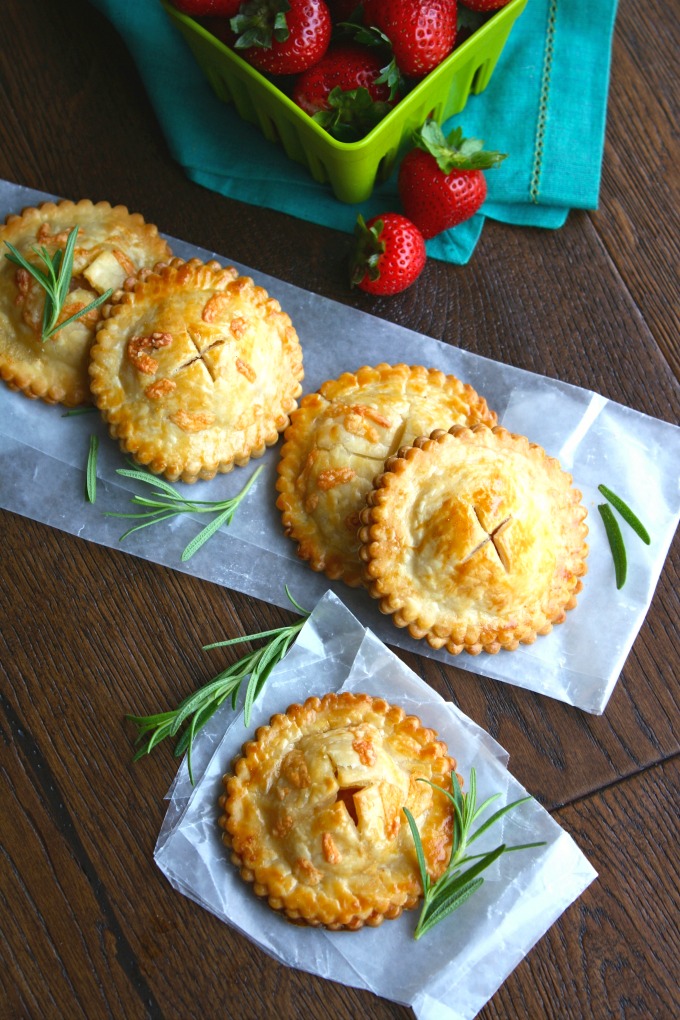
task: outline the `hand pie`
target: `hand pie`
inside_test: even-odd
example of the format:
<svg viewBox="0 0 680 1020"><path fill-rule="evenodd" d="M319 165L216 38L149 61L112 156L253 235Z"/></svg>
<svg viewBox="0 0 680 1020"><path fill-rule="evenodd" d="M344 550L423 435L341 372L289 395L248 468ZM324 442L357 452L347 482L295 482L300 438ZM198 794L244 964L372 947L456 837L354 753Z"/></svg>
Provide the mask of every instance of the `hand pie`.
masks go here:
<svg viewBox="0 0 680 1020"><path fill-rule="evenodd" d="M435 369L381 364L376 367L365 367L323 384L319 391L303 398L288 427L280 457L277 501L286 534L298 543L298 555L309 562L311 568L355 587L363 582L357 534L360 513L375 476L381 472L386 459L396 453L399 447L437 428L447 428L456 423L469 424L478 420L493 426L497 417L472 387Z"/></svg>
<svg viewBox="0 0 680 1020"><path fill-rule="evenodd" d="M246 744L230 775L224 777L225 794L220 798L222 837L245 881L252 882L255 893L296 923L335 929L357 929L365 925L375 926L415 905L422 893L414 842L402 807L407 806L413 814L420 832L429 873L434 880L444 872L450 858L453 828L453 807L448 797L419 778L449 791L455 762L435 733L400 708L364 694L341 693L309 698L302 705L296 704L257 731L255 740Z"/></svg>
<svg viewBox="0 0 680 1020"><path fill-rule="evenodd" d="M445 647L449 653L512 650L550 631L574 607L586 568L586 511L569 475L538 446L501 428L478 425L472 428L457 426L420 439L386 463L362 514L361 557L366 562L367 588L398 627L406 627L414 638L425 638L434 649Z"/></svg>
<svg viewBox="0 0 680 1020"><path fill-rule="evenodd" d="M123 450L154 472L186 482L213 477L264 453L266 447L276 442L297 402L303 374L301 345L289 317L266 291L232 267L224 268L217 262L173 259L170 264L140 274L104 308L105 320L91 351L91 387L96 403Z"/></svg>
<svg viewBox="0 0 680 1020"><path fill-rule="evenodd" d="M44 290L23 267L18 267L3 256L10 251L3 242L7 241L41 271L46 267L33 248L45 248L52 258L59 249L63 252L71 229L78 227L70 291L63 305L60 320L65 320L110 288L119 289L128 276L171 256L170 249L153 225L146 223L140 214L130 214L125 207L83 200L77 203L63 201L56 204L49 202L8 217L5 226L0 229L0 375L12 389L21 391L28 397L73 406L90 401L88 367L90 347L101 316L101 305L45 340L41 339L44 302Z"/></svg>

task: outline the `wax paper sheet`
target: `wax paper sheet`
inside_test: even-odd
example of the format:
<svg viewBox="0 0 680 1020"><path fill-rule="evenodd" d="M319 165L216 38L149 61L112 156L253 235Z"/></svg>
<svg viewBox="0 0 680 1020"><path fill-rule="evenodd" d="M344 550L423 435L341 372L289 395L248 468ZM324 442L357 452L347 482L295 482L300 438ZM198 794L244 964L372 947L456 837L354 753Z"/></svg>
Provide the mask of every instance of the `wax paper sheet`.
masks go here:
<svg viewBox="0 0 680 1020"><path fill-rule="evenodd" d="M483 887L458 910L418 942L412 938L418 910L408 912L376 929L366 928L356 932L329 932L292 926L255 896L250 885L243 882L220 838L218 798L222 790L221 779L246 740L275 713L308 697L342 689L379 696L419 717L445 740L466 785L472 768L476 770L479 805L488 795L500 794L490 811L528 795L507 769L508 755L486 732L430 688L354 616L331 591L320 600L286 658L274 670L248 725L226 705L198 736L192 757L193 788L184 762L169 793L169 807L156 845L155 861L173 886L246 936L281 963L411 1006L419 1020L471 1020L536 942L597 875L568 833L533 799L513 810L479 839L479 852L489 851L504 841L508 845L545 841L545 846L503 855L485 875Z"/></svg>
<svg viewBox="0 0 680 1020"><path fill-rule="evenodd" d="M64 418L63 408L52 407L0 388L0 506L79 536L194 575L280 606L289 606L283 584L287 583L300 605L313 606L329 586L384 642L564 701L594 714L603 712L649 606L680 515L679 478L680 428L609 401L593 392L480 357L233 263L276 296L296 326L304 352L305 392L313 391L324 381L367 364L404 362L438 368L469 383L484 395L504 426L540 444L572 474L589 512L589 568L578 606L551 634L510 653L451 656L414 640L381 614L367 593L329 582L298 560L293 543L284 536L274 500L278 446L265 453L263 471L229 527L223 527L186 565L180 562L181 551L206 523L205 517L185 516L119 540L127 523L105 515L105 511L129 512L132 492L145 490L115 473L127 463L96 413ZM653 543L647 548L629 531L626 536L630 573L624 589L616 591L612 559L597 508L597 485L604 482L633 504L643 497L643 515ZM195 499L225 499L238 493L258 462L195 486L177 486ZM0 180L0 216L52 197ZM83 495L90 434L100 435L97 503L88 505ZM174 252L181 257L215 257L228 264L228 254L214 254L169 237Z"/></svg>

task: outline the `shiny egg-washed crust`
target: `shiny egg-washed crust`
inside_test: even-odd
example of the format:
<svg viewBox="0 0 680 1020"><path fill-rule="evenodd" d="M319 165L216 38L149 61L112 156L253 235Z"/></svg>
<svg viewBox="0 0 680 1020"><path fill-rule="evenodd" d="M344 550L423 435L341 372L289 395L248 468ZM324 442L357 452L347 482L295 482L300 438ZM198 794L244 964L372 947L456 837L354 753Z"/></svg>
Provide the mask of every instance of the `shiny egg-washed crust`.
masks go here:
<svg viewBox="0 0 680 1020"><path fill-rule="evenodd" d="M301 388L303 374L302 351L290 319L274 298L232 267L223 268L217 261L175 259L128 281L104 309L104 320L91 351L91 389L96 403L123 450L155 473L186 482L211 478L262 455L288 423Z"/></svg>
<svg viewBox="0 0 680 1020"><path fill-rule="evenodd" d="M360 531L367 589L398 627L406 627L415 639L425 638L434 649L445 648L450 654L508 651L548 633L574 607L587 569L587 512L569 474L539 446L500 427L454 426L448 432L437 430L389 460L368 497Z"/></svg>
<svg viewBox="0 0 680 1020"><path fill-rule="evenodd" d="M275 716L246 744L223 783L226 792L220 797L222 837L244 880L252 884L255 892L294 923L353 931L365 925L375 926L415 906L422 893L414 842L402 807L410 808L421 834L429 874L434 880L443 873L450 857L453 828L453 809L449 798L418 778L423 778L450 792L451 774L456 765L443 742L415 716L407 716L403 709L368 695L347 692L311 698Z"/></svg>
<svg viewBox="0 0 680 1020"><path fill-rule="evenodd" d="M9 242L29 261L42 271L46 267L32 249L45 247L51 256L64 247L72 228L78 226L71 287L61 312L62 321L89 304L105 291L121 287L125 279L139 270L171 257L171 251L154 226L137 213L129 213L126 207L82 200L76 203L70 201L50 202L26 209L19 215L10 215L0 230L0 254L9 252L4 243ZM101 318L101 306L43 341L41 335L45 292L26 270L0 256L0 376L10 388L32 398L72 406L91 402L88 369L90 347Z"/></svg>
<svg viewBox="0 0 680 1020"><path fill-rule="evenodd" d="M356 587L363 582L358 538L359 516L376 475L382 471L384 462L402 446L435 429L476 422L494 425L497 419L484 400L471 386L438 370L416 366L380 364L374 367L366 366L323 384L318 392L306 395L291 418L278 466L278 502L285 533L297 543L298 555L317 571Z"/></svg>

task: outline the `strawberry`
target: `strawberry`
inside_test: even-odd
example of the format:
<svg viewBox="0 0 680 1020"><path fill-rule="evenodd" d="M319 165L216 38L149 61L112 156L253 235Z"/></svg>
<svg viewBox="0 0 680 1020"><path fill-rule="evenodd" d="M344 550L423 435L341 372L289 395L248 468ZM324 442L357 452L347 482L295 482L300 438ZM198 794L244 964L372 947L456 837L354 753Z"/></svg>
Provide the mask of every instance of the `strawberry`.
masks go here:
<svg viewBox="0 0 680 1020"><path fill-rule="evenodd" d="M362 216L358 216L355 231L356 244L352 260L350 283L373 295L392 295L403 291L415 281L425 267L426 255L424 239L417 227L401 214L389 212L379 216L375 216L365 223Z"/></svg>
<svg viewBox="0 0 680 1020"><path fill-rule="evenodd" d="M231 20L231 28L237 35L234 47L245 60L260 70L275 75L297 74L305 70L321 59L330 44L331 24L330 12L324 0L249 0L241 5L240 13Z"/></svg>
<svg viewBox="0 0 680 1020"><path fill-rule="evenodd" d="M206 17L210 16L221 17L232 17L237 14L240 6L241 0L172 0L173 6L181 12L194 17Z"/></svg>
<svg viewBox="0 0 680 1020"><path fill-rule="evenodd" d="M415 136L416 146L405 155L399 168L398 187L404 212L419 228L424 238L428 239L472 217L482 205L486 197L487 187L483 170L496 166L507 156L497 152L483 151L483 142L477 139L464 139L462 129L458 127L446 138L436 121L428 120Z"/></svg>
<svg viewBox="0 0 680 1020"><path fill-rule="evenodd" d="M422 78L433 69L452 52L456 40L457 0L366 0L364 7L364 23L378 27L387 37L392 45L397 66L406 77Z"/></svg>
<svg viewBox="0 0 680 1020"><path fill-rule="evenodd" d="M376 82L381 74L381 61L375 53L363 47L349 44L331 46L322 59L299 76L292 91L292 100L338 140L353 141L363 137L391 109L390 88L386 83Z"/></svg>
<svg viewBox="0 0 680 1020"><path fill-rule="evenodd" d="M332 45L323 58L309 69L301 74L294 87L292 95L295 102L304 110L311 115L321 110L329 110L328 97L332 89L338 87L345 91L363 88L368 91L372 100L387 102L390 98L390 89L385 83L375 83L381 72L381 62L378 55L358 45Z"/></svg>

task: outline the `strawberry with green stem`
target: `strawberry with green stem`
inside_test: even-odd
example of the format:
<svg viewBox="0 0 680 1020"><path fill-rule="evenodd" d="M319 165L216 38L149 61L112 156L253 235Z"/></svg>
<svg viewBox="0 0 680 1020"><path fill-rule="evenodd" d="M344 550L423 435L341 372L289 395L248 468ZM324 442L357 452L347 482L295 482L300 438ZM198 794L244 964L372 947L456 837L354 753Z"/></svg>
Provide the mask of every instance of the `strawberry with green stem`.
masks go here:
<svg viewBox="0 0 680 1020"><path fill-rule="evenodd" d="M486 198L487 186L483 171L497 166L506 158L505 154L484 150L481 139L464 139L462 128L457 127L446 137L441 128L434 120L428 120L414 136L415 146L403 159L398 173L398 190L405 215L417 225L426 240L469 219L479 210Z"/></svg>
<svg viewBox="0 0 680 1020"><path fill-rule="evenodd" d="M415 282L425 266L426 259L425 242L418 228L405 217L398 213L388 212L364 222L362 215L358 216L355 231L355 247L352 258L350 280L351 284L373 295L387 296L399 293Z"/></svg>
<svg viewBox="0 0 680 1020"><path fill-rule="evenodd" d="M332 27L330 13L324 0L250 0L242 4L239 13L229 21L231 30L235 35L234 49L249 63L261 71L275 75L297 74L304 71L322 58L329 46Z"/></svg>
<svg viewBox="0 0 680 1020"><path fill-rule="evenodd" d="M293 101L338 140L350 142L360 139L372 129L393 106L388 85L378 81L381 75L381 61L377 54L363 47L351 44L332 46L322 59L298 77L292 93Z"/></svg>

